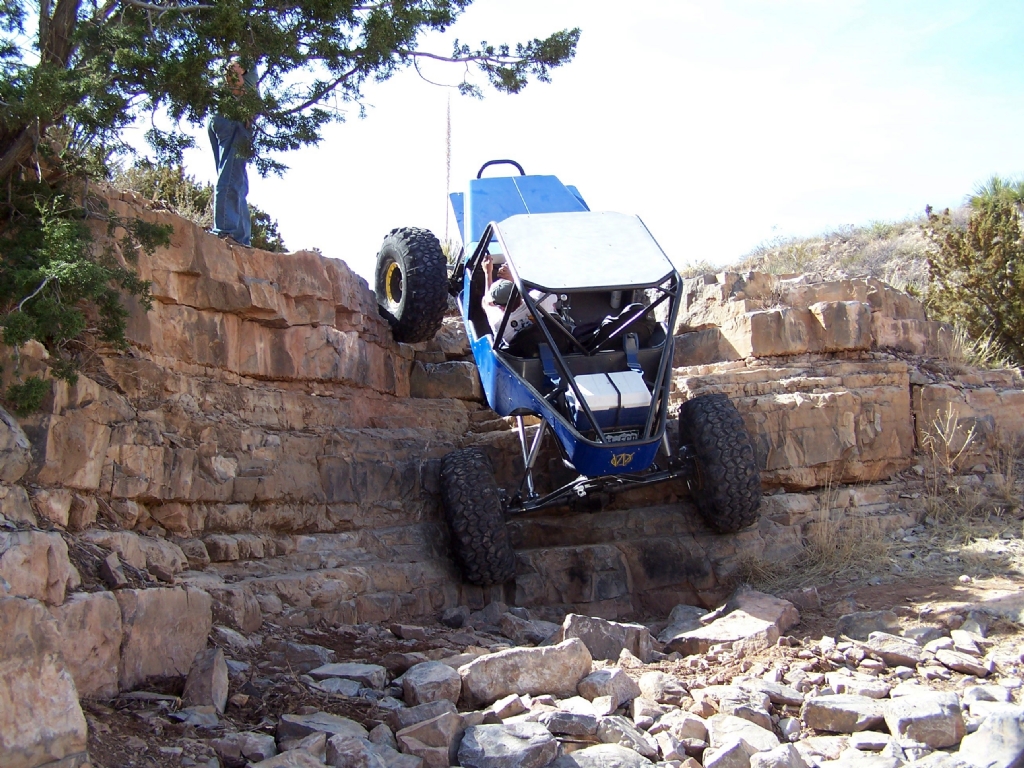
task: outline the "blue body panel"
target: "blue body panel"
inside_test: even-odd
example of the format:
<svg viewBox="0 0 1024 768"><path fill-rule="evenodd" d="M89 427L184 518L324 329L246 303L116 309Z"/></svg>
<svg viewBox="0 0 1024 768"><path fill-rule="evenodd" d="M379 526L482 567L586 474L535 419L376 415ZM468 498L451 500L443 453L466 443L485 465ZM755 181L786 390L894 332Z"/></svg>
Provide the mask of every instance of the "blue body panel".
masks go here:
<svg viewBox="0 0 1024 768"><path fill-rule="evenodd" d="M587 477L595 477L640 472L650 467L656 457L661 440L659 436L642 443L597 444L586 439L575 430L531 387L512 372L494 352L492 335L476 338L473 327L468 317L468 308L463 302L463 297L468 295L470 275L466 273L463 292L459 297L460 308L487 401L492 410L504 417L519 411L527 411L537 414L548 423L576 470Z"/></svg>
<svg viewBox="0 0 1024 768"><path fill-rule="evenodd" d="M460 235L464 235L465 231L464 221L465 201L464 203L465 194L461 192L455 192L449 194L450 201Z"/></svg>
<svg viewBox="0 0 1024 768"><path fill-rule="evenodd" d="M500 222L512 215L532 213L555 213L590 210L576 188L566 187L556 176L508 176L470 180L468 196L458 192L449 196L467 249L478 241L487 225L493 221Z"/></svg>

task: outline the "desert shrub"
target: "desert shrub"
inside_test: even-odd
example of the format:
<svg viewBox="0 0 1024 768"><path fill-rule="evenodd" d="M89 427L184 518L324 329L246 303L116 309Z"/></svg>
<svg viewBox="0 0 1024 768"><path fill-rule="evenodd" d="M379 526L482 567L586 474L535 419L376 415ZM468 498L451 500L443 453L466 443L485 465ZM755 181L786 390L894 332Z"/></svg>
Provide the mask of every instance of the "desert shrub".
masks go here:
<svg viewBox="0 0 1024 768"><path fill-rule="evenodd" d="M926 305L933 318L958 324L974 339L989 337L1017 365L1024 365L1024 235L1021 217L1023 197L994 178L987 190L972 197L970 216L965 226L958 226L948 210L936 214L929 207L923 229L935 248L928 259L929 281Z"/></svg>
<svg viewBox="0 0 1024 768"><path fill-rule="evenodd" d="M211 227L213 220L212 204L213 200L213 187L209 184L201 184L180 166L161 166L143 158L130 167L118 170L114 175L113 184L119 189L133 192L205 228ZM269 214L250 202L249 206L252 228L252 247L273 252L286 252L287 248L279 231L279 224Z"/></svg>

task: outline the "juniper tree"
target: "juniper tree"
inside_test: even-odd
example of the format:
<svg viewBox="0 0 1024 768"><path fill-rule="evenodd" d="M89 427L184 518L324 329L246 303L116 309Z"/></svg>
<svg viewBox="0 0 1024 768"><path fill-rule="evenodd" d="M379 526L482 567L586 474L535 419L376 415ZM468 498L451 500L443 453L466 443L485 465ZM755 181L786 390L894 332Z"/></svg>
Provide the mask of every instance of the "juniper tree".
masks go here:
<svg viewBox="0 0 1024 768"><path fill-rule="evenodd" d="M41 340L69 366L57 370L74 376L66 345L89 326L111 341L123 343L124 310L116 295L125 290L147 300L147 286L136 279L131 265L95 250L89 242L83 217L102 215L69 180L107 174L107 160L123 149L120 131L148 115L166 116L162 130L154 120L146 137L163 163L177 164L192 140L184 126L201 124L213 111L241 121L259 117L249 151L260 173L283 170L280 153L319 142L324 125L343 118L346 107L359 104L366 84L385 80L424 59L445 61L467 74L476 71L499 92L517 93L532 80L548 82L551 70L573 59L580 31L571 28L515 45L455 42L447 54L420 49L426 33L448 30L473 0L143 0L0 0L0 319L6 344L19 344L32 337ZM225 61L234 55L260 71L260 93L232 94L221 84ZM111 219L132 241L126 252L156 245L166 233ZM479 96L480 88L466 75L459 90ZM98 312L96 323L90 320L89 307Z"/></svg>
<svg viewBox="0 0 1024 768"><path fill-rule="evenodd" d="M929 258L929 284L926 304L934 317L962 326L973 339L991 338L1017 365L1024 365L1024 221L1024 183L1005 181L995 177L970 198L971 214L966 227L956 226L948 210L938 214L927 208L925 232L935 247Z"/></svg>

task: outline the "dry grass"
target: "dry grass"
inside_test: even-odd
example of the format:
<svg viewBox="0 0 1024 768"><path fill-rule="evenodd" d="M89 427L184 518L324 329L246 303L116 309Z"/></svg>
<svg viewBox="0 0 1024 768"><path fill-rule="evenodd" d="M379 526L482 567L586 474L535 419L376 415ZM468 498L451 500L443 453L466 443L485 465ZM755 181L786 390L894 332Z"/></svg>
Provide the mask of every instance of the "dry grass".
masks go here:
<svg viewBox="0 0 1024 768"><path fill-rule="evenodd" d="M946 353L946 358L955 368L960 373L965 373L975 369L1002 369L1015 367L992 336L988 335L975 339L970 337L965 329L959 326L954 326Z"/></svg>
<svg viewBox="0 0 1024 768"><path fill-rule="evenodd" d="M922 295L927 288L927 258L930 247L920 228L922 217L898 222L877 222L861 227L847 226L815 237L803 238L776 238L761 244L748 254L734 269L741 271L752 270L774 274L817 273L826 279L849 277L872 277L880 279L899 289Z"/></svg>
<svg viewBox="0 0 1024 768"><path fill-rule="evenodd" d="M871 520L862 518L839 519L840 512L835 509L839 491L829 483L819 494L820 507L805 528L804 551L798 556L786 561L773 561L758 557L747 558L740 564L740 571L744 579L754 587L769 592L783 592L800 587L826 583L836 578L856 578L874 573L883 568L888 561L891 544Z"/></svg>

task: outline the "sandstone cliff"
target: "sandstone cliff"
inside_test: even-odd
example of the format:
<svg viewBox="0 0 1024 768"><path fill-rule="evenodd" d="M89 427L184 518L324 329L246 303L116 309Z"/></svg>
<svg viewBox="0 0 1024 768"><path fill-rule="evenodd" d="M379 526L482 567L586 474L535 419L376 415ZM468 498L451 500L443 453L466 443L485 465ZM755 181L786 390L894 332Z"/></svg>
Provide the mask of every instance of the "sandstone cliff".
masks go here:
<svg viewBox="0 0 1024 768"><path fill-rule="evenodd" d="M42 414L0 425L0 594L45 604L61 631L52 635L83 696L126 689L149 677L183 672L214 622L250 633L267 621L282 626L371 622L430 615L459 604L479 608L498 598L558 621L569 610L613 619L665 614L680 601L711 606L730 591L742 556L784 559L800 553L807 528L825 517L857 520L869 530L908 526L919 513L920 481L911 469L939 423L980 462L997 441L1024 434L1024 391L1014 371L959 372L941 361L945 330L926 320L918 302L872 279L831 282L730 274L689 279L678 333L674 402L712 390L732 396L755 438L767 494L759 524L735 536L715 536L702 525L679 484L623 495L601 512L586 515L557 510L511 522L518 577L502 591L465 587L450 562L437 494L438 461L450 449L477 442L489 450L502 482L512 483L519 448L507 425L484 406L464 338L452 319L433 342L413 348L394 343L365 282L341 263L310 252L271 254L227 244L189 223L124 195L111 201L116 211L174 225L173 244L140 264L141 275L152 282L155 307L148 314L134 306L129 329L132 352L99 351L74 387L57 382ZM45 352L31 345L20 352L26 372L46 370ZM107 592L102 575L121 565L121 590ZM806 490L832 488L824 501Z"/></svg>

